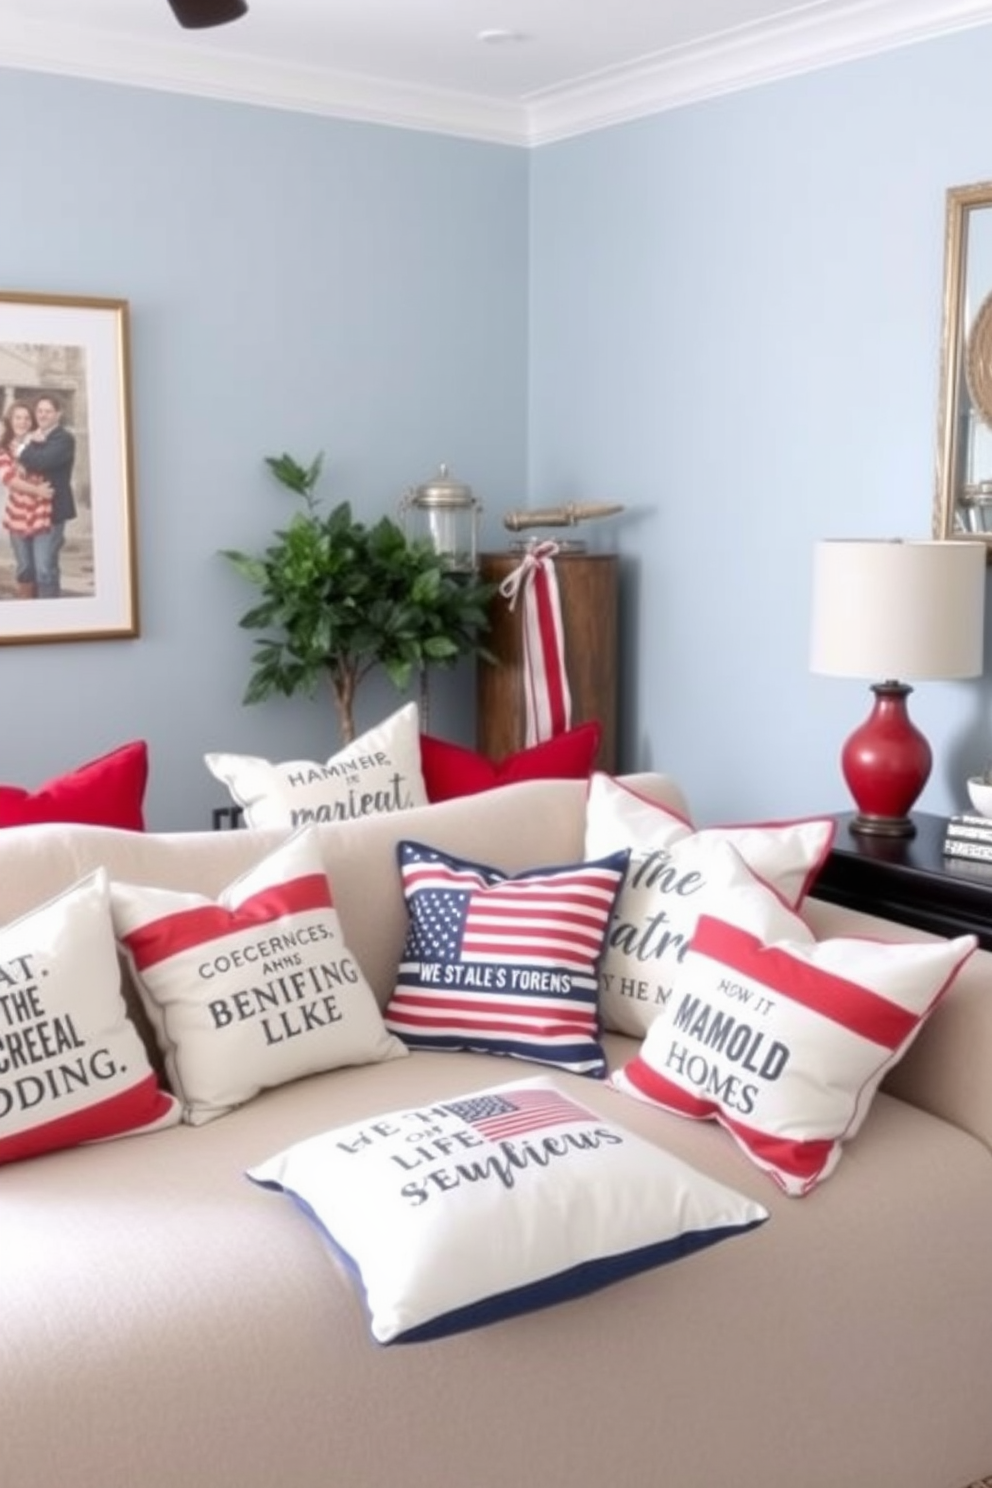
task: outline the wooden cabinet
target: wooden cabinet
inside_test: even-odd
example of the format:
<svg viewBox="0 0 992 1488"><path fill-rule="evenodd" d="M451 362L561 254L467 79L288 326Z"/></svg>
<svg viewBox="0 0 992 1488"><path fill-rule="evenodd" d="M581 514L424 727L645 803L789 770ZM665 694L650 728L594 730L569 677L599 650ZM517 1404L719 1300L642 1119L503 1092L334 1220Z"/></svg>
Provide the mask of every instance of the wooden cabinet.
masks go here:
<svg viewBox="0 0 992 1488"><path fill-rule="evenodd" d="M612 773L617 771L618 659L618 560L616 554L560 553L554 560L561 604L566 666L572 702L572 726L594 719L600 722L603 735L596 767ZM524 657L521 600L511 611L508 599L497 593L492 602L492 628L487 642L500 664L479 663L477 694L477 747L495 761L526 747L526 717L523 678ZM501 584L521 563L522 552L484 553L480 560L480 575L488 582Z"/></svg>

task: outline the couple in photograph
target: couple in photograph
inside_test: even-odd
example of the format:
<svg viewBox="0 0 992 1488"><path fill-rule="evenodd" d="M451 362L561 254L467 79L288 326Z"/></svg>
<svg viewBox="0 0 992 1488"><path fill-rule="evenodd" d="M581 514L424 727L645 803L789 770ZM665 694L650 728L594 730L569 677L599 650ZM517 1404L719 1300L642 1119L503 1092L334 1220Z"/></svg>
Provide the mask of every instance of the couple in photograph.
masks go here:
<svg viewBox="0 0 992 1488"><path fill-rule="evenodd" d="M32 401L14 400L4 412L0 434L0 478L6 498L1 522L9 535L15 562L16 597L23 599L61 597L60 558L66 523L77 515L71 480L75 454L75 437L63 424L63 406L55 393L43 392Z"/></svg>

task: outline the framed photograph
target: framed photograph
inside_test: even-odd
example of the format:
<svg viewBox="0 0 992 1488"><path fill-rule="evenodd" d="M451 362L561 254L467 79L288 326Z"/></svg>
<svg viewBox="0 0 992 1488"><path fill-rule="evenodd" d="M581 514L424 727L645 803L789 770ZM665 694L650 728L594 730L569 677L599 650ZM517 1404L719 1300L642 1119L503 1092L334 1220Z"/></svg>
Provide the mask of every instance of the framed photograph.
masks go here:
<svg viewBox="0 0 992 1488"><path fill-rule="evenodd" d="M138 635L133 474L130 407L129 314L126 300L0 292L0 645L130 638Z"/></svg>

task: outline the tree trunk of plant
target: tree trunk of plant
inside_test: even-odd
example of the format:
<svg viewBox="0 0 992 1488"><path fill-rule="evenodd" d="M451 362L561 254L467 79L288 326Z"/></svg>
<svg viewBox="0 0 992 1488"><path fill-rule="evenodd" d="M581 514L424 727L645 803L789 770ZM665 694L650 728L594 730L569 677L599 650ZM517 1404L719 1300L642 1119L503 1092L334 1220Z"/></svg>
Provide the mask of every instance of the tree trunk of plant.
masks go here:
<svg viewBox="0 0 992 1488"><path fill-rule="evenodd" d="M355 734L353 707L356 687L356 680L354 670L341 667L333 673L331 679L335 703L338 715L339 729L342 745L347 746L353 742Z"/></svg>

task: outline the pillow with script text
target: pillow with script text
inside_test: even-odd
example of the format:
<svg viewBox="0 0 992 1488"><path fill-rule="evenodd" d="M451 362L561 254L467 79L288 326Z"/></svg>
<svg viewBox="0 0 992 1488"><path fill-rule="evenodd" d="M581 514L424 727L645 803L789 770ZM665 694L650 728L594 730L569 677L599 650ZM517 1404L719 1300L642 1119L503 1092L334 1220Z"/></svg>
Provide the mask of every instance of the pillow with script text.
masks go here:
<svg viewBox="0 0 992 1488"><path fill-rule="evenodd" d="M111 919L108 877L102 868L53 899L0 929L0 1162L9 1162L84 1143L175 1125L181 1115L176 1099L160 1088L135 1027L129 1019L121 990L121 972Z"/></svg>
<svg viewBox="0 0 992 1488"><path fill-rule="evenodd" d="M263 758L212 752L203 757L210 772L227 787L235 803L243 808L246 826L253 828L295 828L304 824L343 821L379 813L399 811L429 804L421 767L418 707L411 702L324 762L301 760L272 763Z"/></svg>
<svg viewBox="0 0 992 1488"><path fill-rule="evenodd" d="M626 851L590 861L508 875L492 867L454 857L420 843L400 841L396 847L410 922L395 989L385 1013L385 1025L414 1049L469 1050L532 1060L600 1078L607 1073L597 1011L598 974L606 929L628 858Z"/></svg>
<svg viewBox="0 0 992 1488"><path fill-rule="evenodd" d="M835 1169L845 1143L858 1133L883 1076L899 1061L978 943L975 936L920 942L890 942L854 937L817 941L805 922L748 871L733 847L723 843L719 853L736 862L737 879L700 915L689 951L674 973L671 995L648 1032L638 1056L612 1077L620 1091L687 1117L715 1120L731 1133L745 1153L791 1196L803 1195Z"/></svg>
<svg viewBox="0 0 992 1488"><path fill-rule="evenodd" d="M383 1114L306 1139L248 1171L253 1182L289 1194L329 1238L349 1277L359 1272L375 1340L411 1342L443 1336L575 1297L754 1229L769 1217L764 1207L701 1173L658 1147L582 1106L549 1081L536 1079L471 1092L458 1098Z"/></svg>
<svg viewBox="0 0 992 1488"><path fill-rule="evenodd" d="M642 1038L667 999L679 963L686 953L707 886L714 847L725 841L734 845L752 870L778 892L791 908L799 908L831 847L836 824L828 818L696 830L677 812L641 795L600 771L591 778L587 801L585 855L596 856L625 847L631 850L630 868L609 929L600 980L600 1010L605 1028Z"/></svg>
<svg viewBox="0 0 992 1488"><path fill-rule="evenodd" d="M214 900L195 894L114 882L111 891L115 929L163 1052L171 1087L182 1100L184 1120L196 1126L223 1115L267 1088L331 1068L369 1063L406 1055L404 1045L386 1031L373 993L344 940L313 826L301 829Z"/></svg>

